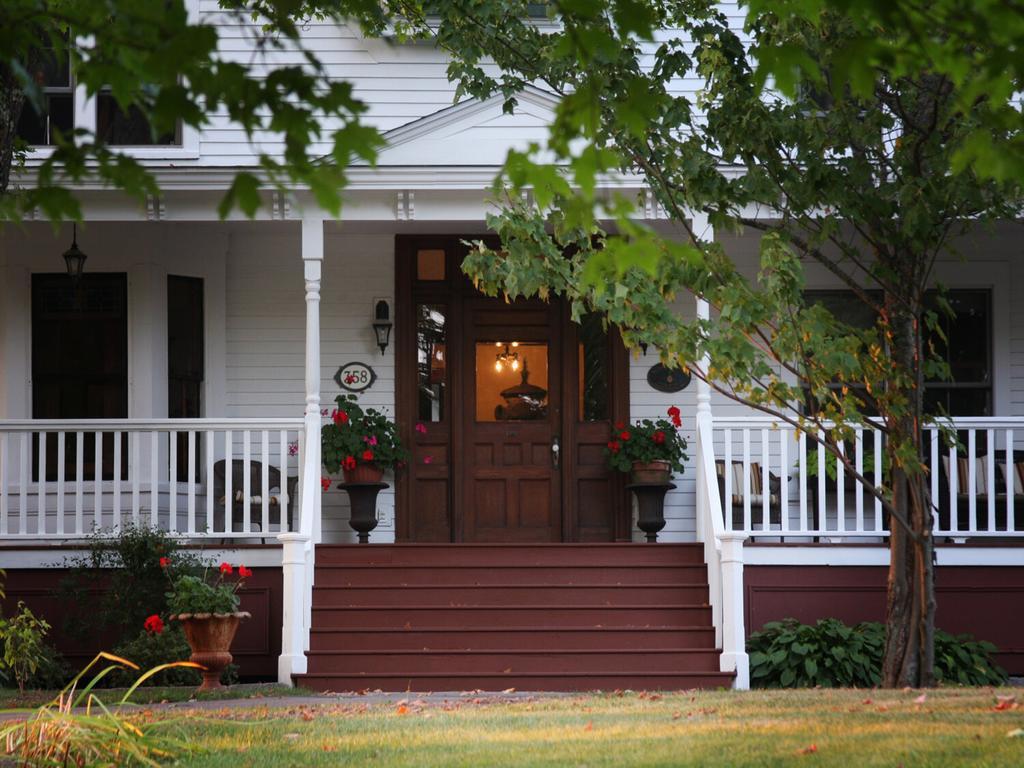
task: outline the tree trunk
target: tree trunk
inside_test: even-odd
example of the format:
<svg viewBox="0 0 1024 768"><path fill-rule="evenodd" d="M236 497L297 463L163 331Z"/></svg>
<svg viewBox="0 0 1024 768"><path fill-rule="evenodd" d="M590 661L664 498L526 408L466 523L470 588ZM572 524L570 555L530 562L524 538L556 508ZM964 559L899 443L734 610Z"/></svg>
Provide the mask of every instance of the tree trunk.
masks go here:
<svg viewBox="0 0 1024 768"><path fill-rule="evenodd" d="M18 124L24 102L24 93L8 65L0 63L0 197L7 194L14 153L14 148Z"/></svg>
<svg viewBox="0 0 1024 768"><path fill-rule="evenodd" d="M926 687L934 685L934 616L935 612L931 499L927 495L924 474L919 467L902 466L894 461L892 469L893 506L910 524L909 531L894 519L891 524L886 624L887 631L883 667L883 684L887 687ZM886 308L891 327L892 358L898 368L892 386L901 387L907 399L905 412L888 419L891 458L899 454L901 446L910 447L913 455L920 458L922 446L923 383L919 313L910 310L897 297L886 296Z"/></svg>

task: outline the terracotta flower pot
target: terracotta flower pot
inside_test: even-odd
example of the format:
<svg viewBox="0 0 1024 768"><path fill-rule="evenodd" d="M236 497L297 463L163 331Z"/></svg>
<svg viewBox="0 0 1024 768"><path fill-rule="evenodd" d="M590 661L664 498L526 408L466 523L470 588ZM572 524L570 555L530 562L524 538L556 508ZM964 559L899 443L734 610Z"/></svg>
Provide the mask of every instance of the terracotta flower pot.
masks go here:
<svg viewBox="0 0 1024 768"><path fill-rule="evenodd" d="M343 469L343 475L345 483L375 483L380 482L384 471L374 464L368 464L362 463L357 465L354 469Z"/></svg>
<svg viewBox="0 0 1024 768"><path fill-rule="evenodd" d="M668 483L671 475L671 470L669 462L661 460L657 460L649 462L641 462L637 461L633 462L631 472L631 479L633 483Z"/></svg>
<svg viewBox="0 0 1024 768"><path fill-rule="evenodd" d="M181 622L188 642L192 650L191 661L204 666L203 681L198 690L206 691L224 688L220 681L222 672L233 660L230 648L241 620L252 616L247 612L236 612L231 614L185 613L170 617Z"/></svg>

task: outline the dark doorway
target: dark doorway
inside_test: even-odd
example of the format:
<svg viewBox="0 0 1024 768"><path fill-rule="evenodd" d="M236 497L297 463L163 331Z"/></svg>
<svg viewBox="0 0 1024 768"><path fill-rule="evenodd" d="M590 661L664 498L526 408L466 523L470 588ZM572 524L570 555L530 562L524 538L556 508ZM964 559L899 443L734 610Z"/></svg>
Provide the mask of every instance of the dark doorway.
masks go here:
<svg viewBox="0 0 1024 768"><path fill-rule="evenodd" d="M167 279L168 381L168 418L196 419L202 417L202 392L205 375L204 340L203 279L170 275ZM179 432L176 437L177 463L177 481L188 481L188 432ZM198 481L201 462L201 434L197 432L193 434L196 478Z"/></svg>
<svg viewBox="0 0 1024 768"><path fill-rule="evenodd" d="M36 274L32 276L32 415L34 419L122 419L128 416L127 279L124 273L93 273L83 275L77 283L64 274ZM95 477L96 444L93 433L88 433L82 442L84 477ZM102 478L113 479L113 434L105 434L103 438ZM73 477L77 456L77 440L69 440L65 452L66 477ZM56 479L56 441L48 441L45 478ZM38 451L33 448L33 476L39 478Z"/></svg>

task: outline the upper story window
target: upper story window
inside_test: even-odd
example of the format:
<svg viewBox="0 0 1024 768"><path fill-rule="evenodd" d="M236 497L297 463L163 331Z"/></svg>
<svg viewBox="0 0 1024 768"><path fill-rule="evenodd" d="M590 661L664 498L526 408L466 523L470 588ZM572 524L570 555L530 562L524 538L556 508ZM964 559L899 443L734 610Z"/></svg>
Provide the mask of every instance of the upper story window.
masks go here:
<svg viewBox="0 0 1024 768"><path fill-rule="evenodd" d="M99 141L112 146L133 146L176 145L180 144L180 128L173 132L158 134L154 132L147 118L137 106L131 106L127 111L123 110L109 91L103 90L96 96L96 136Z"/></svg>
<svg viewBox="0 0 1024 768"><path fill-rule="evenodd" d="M28 66L28 70L42 91L42 104L37 104L27 98L22 108L17 129L18 137L31 145L43 146L52 145L57 131L67 134L73 130L75 122L74 107L74 83L70 65L70 57L67 50L58 51L51 48L42 48L34 52Z"/></svg>

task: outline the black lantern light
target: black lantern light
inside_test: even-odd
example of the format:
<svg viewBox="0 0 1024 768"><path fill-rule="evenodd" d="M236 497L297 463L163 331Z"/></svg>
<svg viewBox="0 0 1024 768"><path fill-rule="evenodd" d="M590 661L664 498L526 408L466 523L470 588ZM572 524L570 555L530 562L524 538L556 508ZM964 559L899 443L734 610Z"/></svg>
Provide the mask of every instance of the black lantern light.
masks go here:
<svg viewBox="0 0 1024 768"><path fill-rule="evenodd" d="M389 343L389 339L392 327L392 323L390 319L390 309L387 301L382 299L376 302L374 310L374 320L372 324L376 337L377 344L383 355Z"/></svg>
<svg viewBox="0 0 1024 768"><path fill-rule="evenodd" d="M73 241L69 249L62 254L66 264L68 275L76 282L81 278L87 255L78 248L77 241L77 224L73 222Z"/></svg>

